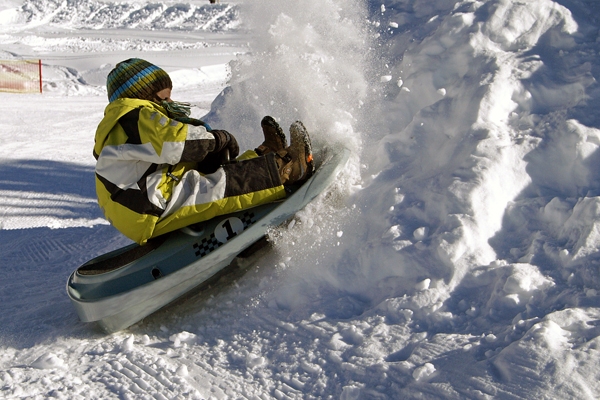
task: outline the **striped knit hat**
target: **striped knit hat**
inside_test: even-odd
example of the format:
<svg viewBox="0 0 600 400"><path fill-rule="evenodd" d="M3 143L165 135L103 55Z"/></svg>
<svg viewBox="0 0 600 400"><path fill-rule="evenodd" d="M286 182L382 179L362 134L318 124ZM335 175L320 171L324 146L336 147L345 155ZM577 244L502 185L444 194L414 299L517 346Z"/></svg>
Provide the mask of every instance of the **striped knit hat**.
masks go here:
<svg viewBox="0 0 600 400"><path fill-rule="evenodd" d="M109 103L119 98L134 98L148 100L153 100L156 93L166 88L172 88L172 82L168 74L162 69L144 60L136 58L132 58L118 63L114 69L109 74L107 78L107 88Z"/></svg>

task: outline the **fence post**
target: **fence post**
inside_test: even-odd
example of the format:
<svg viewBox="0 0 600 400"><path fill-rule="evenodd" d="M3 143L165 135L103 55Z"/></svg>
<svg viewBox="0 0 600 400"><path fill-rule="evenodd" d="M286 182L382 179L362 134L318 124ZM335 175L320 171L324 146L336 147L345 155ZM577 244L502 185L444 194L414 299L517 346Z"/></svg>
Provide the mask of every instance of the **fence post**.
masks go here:
<svg viewBox="0 0 600 400"><path fill-rule="evenodd" d="M42 62L40 58L39 61L39 85L40 93L42 93Z"/></svg>

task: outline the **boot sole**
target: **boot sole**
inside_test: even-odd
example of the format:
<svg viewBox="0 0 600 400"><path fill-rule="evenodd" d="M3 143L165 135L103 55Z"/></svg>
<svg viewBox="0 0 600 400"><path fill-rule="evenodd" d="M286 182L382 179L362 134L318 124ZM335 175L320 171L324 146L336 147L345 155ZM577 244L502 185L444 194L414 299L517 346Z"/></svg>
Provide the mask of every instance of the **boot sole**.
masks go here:
<svg viewBox="0 0 600 400"><path fill-rule="evenodd" d="M288 147L287 139L285 134L280 126L275 120L273 117L269 116L265 116L261 121L261 126L266 126L275 128L276 133L282 144L282 148L284 149Z"/></svg>
<svg viewBox="0 0 600 400"><path fill-rule="evenodd" d="M300 139L304 145L304 148L307 168L306 175L303 179L307 179L311 177L315 170L312 148L310 137L304 125L301 121L295 121L290 127L291 142L294 143Z"/></svg>

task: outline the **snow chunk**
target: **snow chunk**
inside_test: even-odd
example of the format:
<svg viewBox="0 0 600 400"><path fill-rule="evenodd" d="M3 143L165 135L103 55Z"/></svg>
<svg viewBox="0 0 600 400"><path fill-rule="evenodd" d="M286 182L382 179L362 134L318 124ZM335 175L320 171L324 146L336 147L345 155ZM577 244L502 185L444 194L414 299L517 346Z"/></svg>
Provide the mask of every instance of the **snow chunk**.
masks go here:
<svg viewBox="0 0 600 400"><path fill-rule="evenodd" d="M189 375L188 369L186 365L182 365L180 366L179 366L176 372L177 375L183 377L185 377Z"/></svg>
<svg viewBox="0 0 600 400"><path fill-rule="evenodd" d="M420 282L415 285L415 289L419 291L423 291L429 289L431 281L431 279L427 278Z"/></svg>
<svg viewBox="0 0 600 400"><path fill-rule="evenodd" d="M308 361L305 360L301 361L300 366L305 372L312 374L318 374L322 372L322 368L319 365L307 362Z"/></svg>
<svg viewBox="0 0 600 400"><path fill-rule="evenodd" d="M329 347L333 349L334 350L343 350L343 349L348 347L348 345L343 339L342 335L339 333L335 333L332 337L329 343Z"/></svg>
<svg viewBox="0 0 600 400"><path fill-rule="evenodd" d="M503 287L503 291L508 295L513 294L519 295L520 299L522 297L530 298L533 292L539 289L544 289L553 286L554 284L551 280L543 276L535 266L528 264L515 264L513 267L513 272L507 279Z"/></svg>
<svg viewBox="0 0 600 400"><path fill-rule="evenodd" d="M417 228L413 233L414 238L417 240L423 240L427 238L429 230L427 227L419 227L421 228Z"/></svg>
<svg viewBox="0 0 600 400"><path fill-rule="evenodd" d="M356 326L351 326L345 329L344 329L340 332L343 338L344 342L355 345L359 345L364 342L364 337L363 333L356 328Z"/></svg>
<svg viewBox="0 0 600 400"><path fill-rule="evenodd" d="M391 227L390 227L387 232L382 235L382 239L389 239L393 240L399 237L402 233L401 229L399 225L395 225Z"/></svg>
<svg viewBox="0 0 600 400"><path fill-rule="evenodd" d="M597 253L600 248L600 198L596 197L581 198L571 211L560 202L551 201L556 205L552 208L555 215L562 211L565 215L569 214L568 219L559 227L561 238L573 244L573 249L569 252L564 253L563 257L566 261L570 259L574 261L585 258ZM555 217L555 223L559 224L562 218ZM551 213L548 206L543 210L547 214ZM557 203L561 204L556 207Z"/></svg>
<svg viewBox="0 0 600 400"><path fill-rule="evenodd" d="M433 364L429 363L425 363L425 364L419 367L414 370L412 375L414 379L418 381L426 379L432 375L436 370Z"/></svg>
<svg viewBox="0 0 600 400"><path fill-rule="evenodd" d="M169 338L170 341L173 342L173 346L177 348L183 346L183 344L188 343L192 343L196 341L197 337L195 334L184 331L177 334L171 335Z"/></svg>
<svg viewBox="0 0 600 400"><path fill-rule="evenodd" d="M385 75L380 77L380 81L383 83L388 82L392 80L392 76L390 75Z"/></svg>
<svg viewBox="0 0 600 400"><path fill-rule="evenodd" d="M133 350L134 346L134 336L133 334L123 340L120 346L121 351L124 352L129 352Z"/></svg>
<svg viewBox="0 0 600 400"><path fill-rule="evenodd" d="M400 241L396 241L393 243L393 247L395 251L400 251L403 249L412 245L412 242L408 240L398 240Z"/></svg>
<svg viewBox="0 0 600 400"><path fill-rule="evenodd" d="M35 360L31 365L31 367L39 369L56 369L54 368L63 369L67 369L68 367L64 361L56 356L53 352L49 352L42 355Z"/></svg>
<svg viewBox="0 0 600 400"><path fill-rule="evenodd" d="M545 343L548 348L555 350L559 350L564 347L568 346L569 333L561 328L562 327L555 322L550 320L546 320L539 324L537 324L530 330L531 336L537 339L539 343Z"/></svg>
<svg viewBox="0 0 600 400"><path fill-rule="evenodd" d="M259 355L251 354L253 353L248 353L245 358L245 363L248 368L258 368L266 365L267 361L265 357Z"/></svg>
<svg viewBox="0 0 600 400"><path fill-rule="evenodd" d="M485 336L485 341L489 343L493 343L493 342L497 341L497 337L493 334L489 334Z"/></svg>
<svg viewBox="0 0 600 400"><path fill-rule="evenodd" d="M349 385L343 387L342 392L340 398L342 400L359 400L362 396L362 389L359 387L355 385Z"/></svg>

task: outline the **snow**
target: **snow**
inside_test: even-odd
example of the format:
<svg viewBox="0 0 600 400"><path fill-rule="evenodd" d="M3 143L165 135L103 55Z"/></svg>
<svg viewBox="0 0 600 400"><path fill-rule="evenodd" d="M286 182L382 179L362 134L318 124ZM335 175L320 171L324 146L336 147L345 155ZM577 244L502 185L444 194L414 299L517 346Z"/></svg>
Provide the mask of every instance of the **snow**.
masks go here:
<svg viewBox="0 0 600 400"><path fill-rule="evenodd" d="M4 276L0 281L0 389L2 398L185 398L208 399L561 398L600 398L600 257L600 123L598 77L600 70L599 2L592 0L381 0L238 1L221 4L131 1L124 2L27 0L0 0L0 59L42 58L44 95L0 93L0 262ZM293 221L270 232L271 246L210 287L152 315L127 330L109 335L80 322L64 290L68 275L87 260L130 243L104 220L96 204L93 179L93 134L106 106L105 76L118 61L138 55L167 69L175 84L173 98L193 103L195 115L236 135L242 147L252 148L261 142L260 119L269 113L286 126L301 118L311 132L315 147L347 145L354 155L336 185L299 213Z"/></svg>

